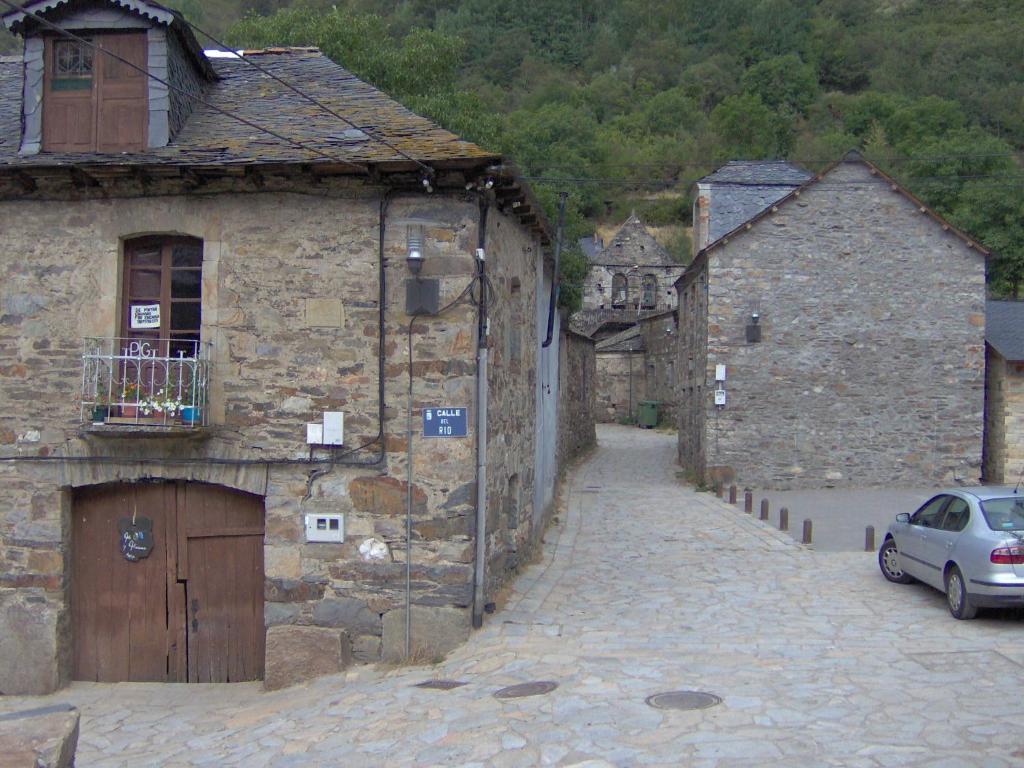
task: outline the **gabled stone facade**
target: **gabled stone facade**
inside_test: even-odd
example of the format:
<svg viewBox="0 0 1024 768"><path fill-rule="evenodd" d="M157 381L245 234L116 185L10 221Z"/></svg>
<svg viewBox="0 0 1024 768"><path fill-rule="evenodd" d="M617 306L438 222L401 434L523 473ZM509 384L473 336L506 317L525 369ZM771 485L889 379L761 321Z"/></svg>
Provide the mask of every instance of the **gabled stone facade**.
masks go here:
<svg viewBox="0 0 1024 768"><path fill-rule="evenodd" d="M985 482L995 484L1015 484L1024 474L1024 301L989 301L986 305L986 365L985 432L983 475Z"/></svg>
<svg viewBox="0 0 1024 768"><path fill-rule="evenodd" d="M626 309L635 311L672 309L676 303L673 284L683 272L684 266L675 261L647 230L634 213L619 229L604 248L590 259L591 266L584 284L583 310Z"/></svg>
<svg viewBox="0 0 1024 768"><path fill-rule="evenodd" d="M699 480L736 482L766 488L977 482L980 472L983 420L985 251L937 217L855 153L806 184L733 233L701 251L678 284L680 300L679 457L683 466ZM715 389L725 390L726 404L715 406ZM725 382L715 382L719 365L725 367ZM756 312L758 331L748 332Z"/></svg>

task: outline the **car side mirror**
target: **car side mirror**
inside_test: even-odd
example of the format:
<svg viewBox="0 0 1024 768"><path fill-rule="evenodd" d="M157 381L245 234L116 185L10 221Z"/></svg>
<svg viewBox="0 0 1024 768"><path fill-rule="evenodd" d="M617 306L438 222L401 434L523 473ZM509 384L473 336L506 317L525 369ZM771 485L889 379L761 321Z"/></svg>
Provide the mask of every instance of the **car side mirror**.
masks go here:
<svg viewBox="0 0 1024 768"><path fill-rule="evenodd" d="M902 523L910 523L910 517L909 513L899 513L896 517L896 521Z"/></svg>

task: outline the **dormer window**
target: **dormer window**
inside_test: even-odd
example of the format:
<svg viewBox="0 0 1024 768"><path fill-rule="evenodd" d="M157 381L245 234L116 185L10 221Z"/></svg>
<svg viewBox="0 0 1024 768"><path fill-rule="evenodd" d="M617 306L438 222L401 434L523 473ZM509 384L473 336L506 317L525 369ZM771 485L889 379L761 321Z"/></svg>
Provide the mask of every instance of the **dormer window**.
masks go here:
<svg viewBox="0 0 1024 768"><path fill-rule="evenodd" d="M44 53L45 67L42 131L42 151L47 152L140 152L146 147L146 128L148 112L148 86L145 74L147 43L144 32L94 34L88 40L96 49L83 41L46 37Z"/></svg>

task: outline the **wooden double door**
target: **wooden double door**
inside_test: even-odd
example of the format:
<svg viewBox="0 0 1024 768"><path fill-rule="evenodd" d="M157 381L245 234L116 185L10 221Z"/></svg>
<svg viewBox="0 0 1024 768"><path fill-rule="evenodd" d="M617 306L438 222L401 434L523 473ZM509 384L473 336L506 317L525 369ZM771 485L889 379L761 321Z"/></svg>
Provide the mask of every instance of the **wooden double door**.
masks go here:
<svg viewBox="0 0 1024 768"><path fill-rule="evenodd" d="M78 680L101 681L236 682L263 678L265 632L264 628L263 503L260 497L202 483L149 482L109 484L76 490L73 506L71 606L74 642L73 677ZM150 537L127 558L122 550L123 533L128 525L130 531L149 530ZM146 542L152 549L142 557Z"/></svg>

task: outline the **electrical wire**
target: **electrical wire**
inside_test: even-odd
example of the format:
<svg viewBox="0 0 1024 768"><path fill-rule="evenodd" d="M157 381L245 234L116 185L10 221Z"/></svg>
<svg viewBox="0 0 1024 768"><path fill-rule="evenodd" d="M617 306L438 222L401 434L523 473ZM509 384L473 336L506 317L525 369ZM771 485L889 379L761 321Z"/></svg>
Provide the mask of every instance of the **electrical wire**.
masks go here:
<svg viewBox="0 0 1024 768"><path fill-rule="evenodd" d="M218 113L294 146L340 164L346 165L365 173L366 169L360 164L326 153L318 148L295 139L290 138L241 116L219 107L191 92L177 86L149 72L146 67L142 67L111 51L106 50L89 40L66 29L46 19L35 12L29 11L17 5L11 0L0 0L1 3L11 9L22 13L66 38L73 40L118 61L148 78Z"/></svg>

